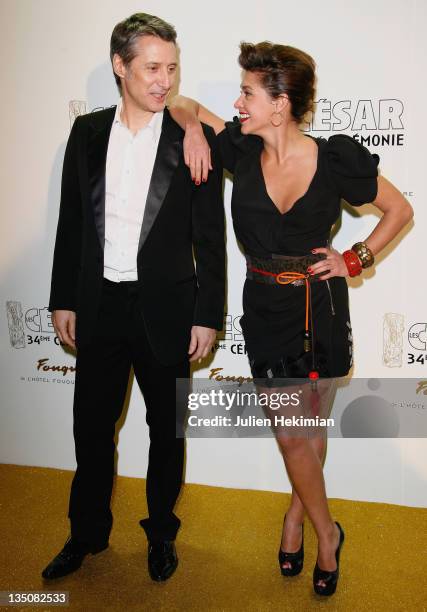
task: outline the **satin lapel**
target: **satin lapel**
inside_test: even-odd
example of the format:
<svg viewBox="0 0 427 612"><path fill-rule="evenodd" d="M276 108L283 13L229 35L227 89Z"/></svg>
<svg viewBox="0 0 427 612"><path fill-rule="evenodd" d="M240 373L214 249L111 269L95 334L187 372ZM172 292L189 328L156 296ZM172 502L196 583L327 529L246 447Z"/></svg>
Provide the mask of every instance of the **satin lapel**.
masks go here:
<svg viewBox="0 0 427 612"><path fill-rule="evenodd" d="M159 141L158 148L146 202L140 236L139 243L138 252L142 247L155 221L170 185L174 171L178 165L179 157L182 153L182 149L180 145L183 133L170 116L169 111L165 108L164 112L161 135Z"/></svg>
<svg viewBox="0 0 427 612"><path fill-rule="evenodd" d="M100 243L102 249L104 249L105 233L105 190L106 162L109 138L116 108L112 108L107 111L100 111L94 115L93 121L89 128L90 132L88 136L88 171L90 199L93 207L95 223Z"/></svg>

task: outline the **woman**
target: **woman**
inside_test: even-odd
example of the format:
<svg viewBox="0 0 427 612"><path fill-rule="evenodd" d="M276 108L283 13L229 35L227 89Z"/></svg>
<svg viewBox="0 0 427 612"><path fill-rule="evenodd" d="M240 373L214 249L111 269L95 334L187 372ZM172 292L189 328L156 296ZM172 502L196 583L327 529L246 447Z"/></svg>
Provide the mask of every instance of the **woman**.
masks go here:
<svg viewBox="0 0 427 612"><path fill-rule="evenodd" d="M278 378L310 377L315 385L319 375L321 381L347 375L352 364L352 344L346 276L354 276L373 263L375 255L388 244L413 216L412 208L398 190L377 172L378 157L347 135L334 135L327 140L304 135L299 126L313 106L315 75L315 63L309 55L295 48L263 42L258 44L241 43L239 63L243 70L241 94L234 105L239 112L240 120L226 123L193 100L177 97L170 108L173 118L187 130L187 143L193 152L201 149L199 120L214 127L225 168L234 174L232 211L235 234L245 250L248 271L243 293L242 328L254 378L274 381ZM339 559L344 533L339 523L334 522L329 512L322 469L326 441L320 437L277 436L292 486L291 504L285 516L279 558L282 575L297 575L303 566L303 518L306 510L318 537L318 555L313 574L314 591L321 595L332 595L337 587ZM356 207L370 201L385 214L367 239L341 254L329 245L330 230L340 215L341 198ZM193 154L185 153L196 183L207 175L207 166L200 166Z"/></svg>

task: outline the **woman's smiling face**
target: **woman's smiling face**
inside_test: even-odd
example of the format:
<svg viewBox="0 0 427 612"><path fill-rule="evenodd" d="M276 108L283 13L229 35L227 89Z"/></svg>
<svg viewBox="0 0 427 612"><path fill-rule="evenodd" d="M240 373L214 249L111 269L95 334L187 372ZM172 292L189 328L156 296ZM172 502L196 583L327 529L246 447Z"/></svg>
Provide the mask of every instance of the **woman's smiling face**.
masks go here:
<svg viewBox="0 0 427 612"><path fill-rule="evenodd" d="M262 84L259 75L255 72L243 71L243 77L241 87L241 93L238 99L235 101L234 106L239 112L239 117L241 124L241 130L243 134L255 134L260 135L267 129L271 129L272 126L270 120L272 115L280 101L272 99L267 91Z"/></svg>

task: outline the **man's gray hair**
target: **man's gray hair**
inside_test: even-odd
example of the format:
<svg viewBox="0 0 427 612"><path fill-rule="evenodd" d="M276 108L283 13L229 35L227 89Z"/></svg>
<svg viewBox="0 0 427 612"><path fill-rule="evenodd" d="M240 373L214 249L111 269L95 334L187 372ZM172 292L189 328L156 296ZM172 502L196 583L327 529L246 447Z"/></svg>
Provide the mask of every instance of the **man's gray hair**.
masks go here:
<svg viewBox="0 0 427 612"><path fill-rule="evenodd" d="M110 44L110 58L112 63L114 54L118 54L126 67L136 56L136 42L140 36L155 36L167 42L172 42L176 45L176 40L177 34L175 28L170 24L155 16L144 13L135 13L116 25L112 33ZM120 90L121 86L120 78L114 73L115 79Z"/></svg>

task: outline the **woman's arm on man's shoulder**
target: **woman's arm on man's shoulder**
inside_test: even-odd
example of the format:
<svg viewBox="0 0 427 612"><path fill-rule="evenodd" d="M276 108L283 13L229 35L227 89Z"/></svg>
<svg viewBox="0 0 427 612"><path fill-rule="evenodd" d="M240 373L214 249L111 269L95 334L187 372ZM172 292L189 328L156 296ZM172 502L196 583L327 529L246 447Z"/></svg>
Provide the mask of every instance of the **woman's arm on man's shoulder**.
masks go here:
<svg viewBox="0 0 427 612"><path fill-rule="evenodd" d="M212 127L216 134L220 132L224 129L225 121L210 111L193 99L178 95L174 97L168 107L172 117L180 126L185 131L184 146L184 157L186 165L190 168L192 178L196 184L200 184L201 180L206 181L208 176L208 172L212 169L210 149L202 130L201 123L204 123Z"/></svg>

